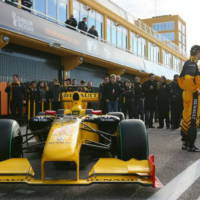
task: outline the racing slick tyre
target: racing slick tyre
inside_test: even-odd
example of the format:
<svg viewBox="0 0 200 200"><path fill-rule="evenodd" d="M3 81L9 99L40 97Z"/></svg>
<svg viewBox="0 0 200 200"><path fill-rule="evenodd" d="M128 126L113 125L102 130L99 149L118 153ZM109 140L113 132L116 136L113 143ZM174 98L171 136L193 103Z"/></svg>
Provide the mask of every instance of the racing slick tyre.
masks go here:
<svg viewBox="0 0 200 200"><path fill-rule="evenodd" d="M130 119L128 120L122 120L119 124L119 128L118 147L118 157L123 160L126 161L132 158L134 158L138 160L147 160L149 155L148 135L147 134L145 126L142 120Z"/></svg>
<svg viewBox="0 0 200 200"><path fill-rule="evenodd" d="M15 120L5 119L0 119L0 156L0 160L5 160L14 157L21 157L22 155L22 138L19 125Z"/></svg>
<svg viewBox="0 0 200 200"><path fill-rule="evenodd" d="M115 116L120 118L120 121L125 119L125 117L123 113L121 112L110 112L106 114L109 115Z"/></svg>

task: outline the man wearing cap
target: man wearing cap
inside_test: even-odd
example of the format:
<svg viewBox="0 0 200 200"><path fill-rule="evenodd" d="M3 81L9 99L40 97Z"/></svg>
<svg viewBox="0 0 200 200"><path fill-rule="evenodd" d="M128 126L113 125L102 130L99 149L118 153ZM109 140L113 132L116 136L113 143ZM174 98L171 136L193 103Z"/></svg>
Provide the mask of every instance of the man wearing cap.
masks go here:
<svg viewBox="0 0 200 200"><path fill-rule="evenodd" d="M200 58L200 47L199 45L195 45L191 48L190 52L190 56L191 56L189 60L185 62L182 71L178 80L178 83L181 89L183 89L183 116L181 124L181 132L183 145L182 146L182 150L186 150L190 152L200 152L200 149L195 146L195 142L197 135L197 128L199 125L200 114L200 110L198 104L200 96L200 71L199 71L197 63Z"/></svg>

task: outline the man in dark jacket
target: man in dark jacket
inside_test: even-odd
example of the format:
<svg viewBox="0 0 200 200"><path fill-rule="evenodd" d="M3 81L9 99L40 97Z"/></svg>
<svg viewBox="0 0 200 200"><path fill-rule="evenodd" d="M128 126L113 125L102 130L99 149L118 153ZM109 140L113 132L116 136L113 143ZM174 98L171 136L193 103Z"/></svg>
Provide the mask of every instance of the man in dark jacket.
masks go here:
<svg viewBox="0 0 200 200"><path fill-rule="evenodd" d="M103 112L103 114L106 114L107 112L107 106L106 99L107 91L106 91L108 87L107 86L109 82L109 78L110 77L106 76L103 81L103 83L101 83L99 87L100 99L100 107Z"/></svg>
<svg viewBox="0 0 200 200"><path fill-rule="evenodd" d="M159 127L157 128L163 128L164 126L164 121L165 119L166 127L169 128L170 128L169 121L169 97L170 99L169 93L169 89L168 85L164 76L161 76L161 77L158 90L158 96L157 100L158 104L158 111L159 123Z"/></svg>
<svg viewBox="0 0 200 200"><path fill-rule="evenodd" d="M95 37L98 38L98 33L95 26L93 26L89 29L88 33L91 34L88 36L95 38Z"/></svg>
<svg viewBox="0 0 200 200"><path fill-rule="evenodd" d="M52 86L50 88L50 98L52 101L52 106L53 110L57 110L61 108L60 103L61 88L59 83L57 79L55 79Z"/></svg>
<svg viewBox="0 0 200 200"><path fill-rule="evenodd" d="M71 15L71 16L68 20L67 19L65 23L68 25L70 26L66 26L71 29L76 29L77 25L77 22L73 15Z"/></svg>
<svg viewBox="0 0 200 200"><path fill-rule="evenodd" d="M144 96L141 81L140 83L140 79L139 77L135 77L135 81L134 85L135 91L135 116L133 116L137 119L145 120L144 119L144 101L143 103Z"/></svg>
<svg viewBox="0 0 200 200"><path fill-rule="evenodd" d="M179 128L182 115L183 108L182 101L182 90L179 86L177 80L179 77L179 75L174 75L174 79L169 85L170 99L171 117L171 129L175 129Z"/></svg>
<svg viewBox="0 0 200 200"><path fill-rule="evenodd" d="M143 90L145 99L144 103L145 111L145 123L148 128L154 128L153 125L153 118L155 111L156 107L157 89L157 81L156 83L154 74L150 74L149 76L149 80L143 83Z"/></svg>
<svg viewBox="0 0 200 200"><path fill-rule="evenodd" d="M120 93L120 89L116 81L116 75L112 74L110 77L110 81L107 85L106 88L105 92L106 90L106 101L108 112L117 112L118 110L119 99Z"/></svg>
<svg viewBox="0 0 200 200"><path fill-rule="evenodd" d="M16 74L14 75L13 76L13 81L10 86L9 84L5 90L8 94L10 98L10 102L11 112L12 116L20 122L22 122L23 112L23 105L25 102L25 98L26 94L24 85L20 82L19 76Z"/></svg>
<svg viewBox="0 0 200 200"><path fill-rule="evenodd" d="M122 111L124 114L126 118L127 115L129 119L132 119L134 117L135 113L135 91L133 85L130 81L126 81L125 84L124 90L121 96L122 96Z"/></svg>
<svg viewBox="0 0 200 200"><path fill-rule="evenodd" d="M21 8L23 9L30 12L29 8L33 7L32 6L32 1L30 0L22 0L21 2L24 7ZM25 9L25 7L26 7L26 8ZM28 8L28 9L27 10L27 8Z"/></svg>
<svg viewBox="0 0 200 200"><path fill-rule="evenodd" d="M87 21L87 18L85 17L81 20L83 21L80 21L78 25L78 29L83 31L86 32L87 32L88 28L87 23L86 25Z"/></svg>
<svg viewBox="0 0 200 200"><path fill-rule="evenodd" d="M116 75L116 83L118 84L119 88L119 94L120 94L118 106L118 111L121 112L122 112L122 102L123 104L122 100L122 96L121 95L124 91L125 87L124 83L121 79L121 76L120 75Z"/></svg>
<svg viewBox="0 0 200 200"><path fill-rule="evenodd" d="M27 102L28 106L27 104L28 108L30 106L30 110L28 109L28 112L31 112L27 114L29 115L27 116L34 117L36 113L36 104L38 97L37 83L34 81L32 81L29 86L27 92L27 100L28 104Z"/></svg>

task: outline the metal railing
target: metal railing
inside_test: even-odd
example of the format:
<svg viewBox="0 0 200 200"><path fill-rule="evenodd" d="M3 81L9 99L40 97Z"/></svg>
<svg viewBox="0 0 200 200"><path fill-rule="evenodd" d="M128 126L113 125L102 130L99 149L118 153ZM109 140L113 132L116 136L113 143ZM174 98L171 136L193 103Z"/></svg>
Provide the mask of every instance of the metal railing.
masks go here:
<svg viewBox="0 0 200 200"><path fill-rule="evenodd" d="M52 17L32 8L29 8L17 2L12 2L11 0L7 0L7 2L9 2L13 4L17 7L23 8L36 16L40 17L58 25L63 26L61 27L66 27L74 31L76 31L86 36L92 37L90 38L93 39L100 41L116 48L127 52L136 56L152 62L149 58L145 56L141 56L134 52L133 51L133 50L126 48L121 48L116 45L118 44L114 44L107 40L102 39L104 38L97 37L89 33L82 30L78 29L78 27L74 27L62 22L57 20L57 19ZM160 42L163 38L167 39L156 32L153 31L151 27L148 26L140 20L136 20L135 23L139 28L149 34L156 39L160 39ZM162 41L164 44L177 51L180 50L178 46L168 40L169 41ZM167 66L162 63L161 65L159 62L154 62L164 67L166 67ZM1 2L5 2L6 4L5 0L0 0ZM171 68L173 66L168 66L168 68ZM118 7L118 9L123 9L119 7ZM126 12L125 10L124 12ZM110 3L110 0L109 1Z"/></svg>

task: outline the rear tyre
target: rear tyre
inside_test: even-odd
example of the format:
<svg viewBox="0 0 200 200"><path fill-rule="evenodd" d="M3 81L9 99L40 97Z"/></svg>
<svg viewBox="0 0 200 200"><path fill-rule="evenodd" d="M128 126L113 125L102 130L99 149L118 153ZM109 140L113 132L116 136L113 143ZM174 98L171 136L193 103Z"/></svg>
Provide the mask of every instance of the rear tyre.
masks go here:
<svg viewBox="0 0 200 200"><path fill-rule="evenodd" d="M115 116L120 118L120 121L125 119L125 117L123 113L121 112L110 112L106 114L109 115Z"/></svg>
<svg viewBox="0 0 200 200"><path fill-rule="evenodd" d="M126 161L132 158L134 158L138 160L147 160L149 155L148 135L147 134L145 126L142 120L131 119L129 120L123 120L119 123L119 127L118 146L118 157L121 159Z"/></svg>
<svg viewBox="0 0 200 200"><path fill-rule="evenodd" d="M0 160L4 160L15 157L21 157L22 155L22 138L19 125L15 120L3 119L1 119L0 122Z"/></svg>

